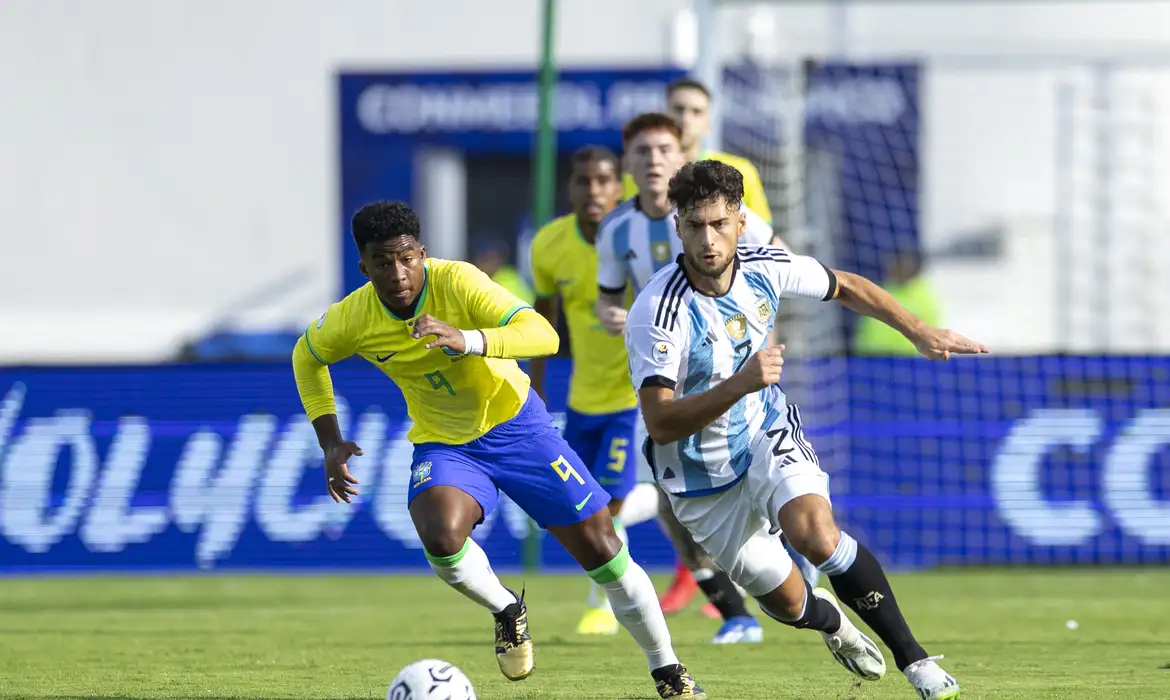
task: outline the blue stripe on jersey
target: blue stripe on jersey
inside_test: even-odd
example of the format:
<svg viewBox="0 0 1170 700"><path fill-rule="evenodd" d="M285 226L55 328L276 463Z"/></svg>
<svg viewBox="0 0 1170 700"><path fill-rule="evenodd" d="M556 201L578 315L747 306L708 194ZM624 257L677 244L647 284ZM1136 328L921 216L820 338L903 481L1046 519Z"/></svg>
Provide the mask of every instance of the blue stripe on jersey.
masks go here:
<svg viewBox="0 0 1170 700"><path fill-rule="evenodd" d="M731 469L737 476L743 474L751 463L750 440L746 415L746 397L738 400L730 409L727 435ZM729 293L715 299L716 305L725 321L736 315L744 314L732 299ZM747 353L756 352L757 340L751 337L750 325L745 320L746 340L749 343ZM741 366L737 359L737 366Z"/></svg>
<svg viewBox="0 0 1170 700"><path fill-rule="evenodd" d="M630 250L630 233L631 219L627 217L616 225L614 229L613 242L615 259L619 261L625 271L626 279L634 281L635 293L641 291L637 287L636 280L630 267L630 261L627 255Z"/></svg>
<svg viewBox="0 0 1170 700"><path fill-rule="evenodd" d="M742 276L757 297L767 300L771 305L773 312L766 325L767 336L771 336L772 330L775 323L776 313L779 308L779 297L775 289L774 283L769 282L767 276L757 271L745 271Z"/></svg>
<svg viewBox="0 0 1170 700"><path fill-rule="evenodd" d="M714 351L713 344L707 340L708 324L692 298L688 305L690 320L690 338L687 362L687 375L683 383L683 397L705 391L709 388L714 362ZM683 474L686 491L709 489L714 485L707 468L700 448L702 431L700 432L678 442L678 452Z"/></svg>
<svg viewBox="0 0 1170 700"><path fill-rule="evenodd" d="M668 219L672 218L674 214L670 214L660 219L649 219L649 237L651 258L654 272L657 272L674 261L671 255L671 242L672 232ZM657 252L664 248L666 253L660 261Z"/></svg>
<svg viewBox="0 0 1170 700"><path fill-rule="evenodd" d="M778 307L779 303L779 298L775 290L774 283L771 283L763 273L756 271L744 271L743 277L758 298L767 299L775 311Z"/></svg>

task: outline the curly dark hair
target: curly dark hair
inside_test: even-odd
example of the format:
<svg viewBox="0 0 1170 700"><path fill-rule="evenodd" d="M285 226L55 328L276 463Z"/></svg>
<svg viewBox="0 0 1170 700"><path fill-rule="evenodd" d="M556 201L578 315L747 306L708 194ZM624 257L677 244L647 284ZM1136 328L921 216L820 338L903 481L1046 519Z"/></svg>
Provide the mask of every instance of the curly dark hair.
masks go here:
<svg viewBox="0 0 1170 700"><path fill-rule="evenodd" d="M367 245L373 243L381 243L402 236L409 236L419 240L420 232L420 223L417 215L405 202L382 200L367 204L357 211L351 219L352 234L359 251L364 250Z"/></svg>
<svg viewBox="0 0 1170 700"><path fill-rule="evenodd" d="M740 208L744 195L743 177L739 170L734 167L715 160L703 160L685 165L671 178L668 187L668 199L681 211L688 210L701 203L723 197L729 207Z"/></svg>

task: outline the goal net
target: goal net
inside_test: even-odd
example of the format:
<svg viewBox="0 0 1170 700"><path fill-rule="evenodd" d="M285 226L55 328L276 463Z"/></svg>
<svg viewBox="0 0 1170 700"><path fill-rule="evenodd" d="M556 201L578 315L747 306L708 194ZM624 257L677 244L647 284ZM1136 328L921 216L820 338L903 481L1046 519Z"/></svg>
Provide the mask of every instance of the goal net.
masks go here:
<svg viewBox="0 0 1170 700"><path fill-rule="evenodd" d="M944 564L1165 562L1170 560L1170 429L1170 363L1163 357L997 357L930 363L866 335L854 316L833 305L793 302L781 312L789 358L782 385L801 410L806 430L829 477L839 520L889 562L901 568ZM900 293L898 299L923 316L932 307L930 289L914 291L920 262L926 258L920 230L920 65L894 62L739 61L725 68L717 91L722 110L722 148L754 161L764 178L778 231L796 252L813 255L831 266L860 273ZM1110 130L1108 119L1097 114L1087 133Z"/></svg>

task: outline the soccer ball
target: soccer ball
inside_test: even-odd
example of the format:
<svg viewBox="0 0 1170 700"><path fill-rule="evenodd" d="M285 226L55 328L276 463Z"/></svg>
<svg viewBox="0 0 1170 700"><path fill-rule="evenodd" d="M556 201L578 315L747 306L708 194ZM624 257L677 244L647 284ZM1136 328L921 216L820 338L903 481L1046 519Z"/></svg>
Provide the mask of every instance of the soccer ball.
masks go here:
<svg viewBox="0 0 1170 700"><path fill-rule="evenodd" d="M425 659L410 664L401 670L391 683L387 695L387 700L476 700L476 695L471 683L464 673L450 663L435 659Z"/></svg>

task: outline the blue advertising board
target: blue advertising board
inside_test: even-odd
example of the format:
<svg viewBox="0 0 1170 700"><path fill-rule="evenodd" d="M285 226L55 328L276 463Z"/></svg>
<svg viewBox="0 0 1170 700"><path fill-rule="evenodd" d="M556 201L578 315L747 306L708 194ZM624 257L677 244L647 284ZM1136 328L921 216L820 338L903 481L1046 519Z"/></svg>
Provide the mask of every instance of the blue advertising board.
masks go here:
<svg viewBox="0 0 1170 700"><path fill-rule="evenodd" d="M335 505L322 491L319 447L303 415L287 365L245 365L0 369L0 572L106 570L426 568L405 504L411 461L404 401L390 381L358 361L333 368L345 429L366 452L352 464L364 491L356 506ZM853 359L846 361L838 404L816 408L825 420L807 429L812 444L842 439L848 448L825 460L841 524L896 567L960 564L1170 562L1170 365L1170 358L1005 358L939 363L913 359ZM475 533L497 567L519 567L528 520L507 500ZM632 528L631 551L648 567L668 567L674 560L655 523ZM569 362L551 361L549 408L563 412ZM558 569L573 564L550 538L543 538L544 564ZM786 373L816 372L793 362Z"/></svg>

